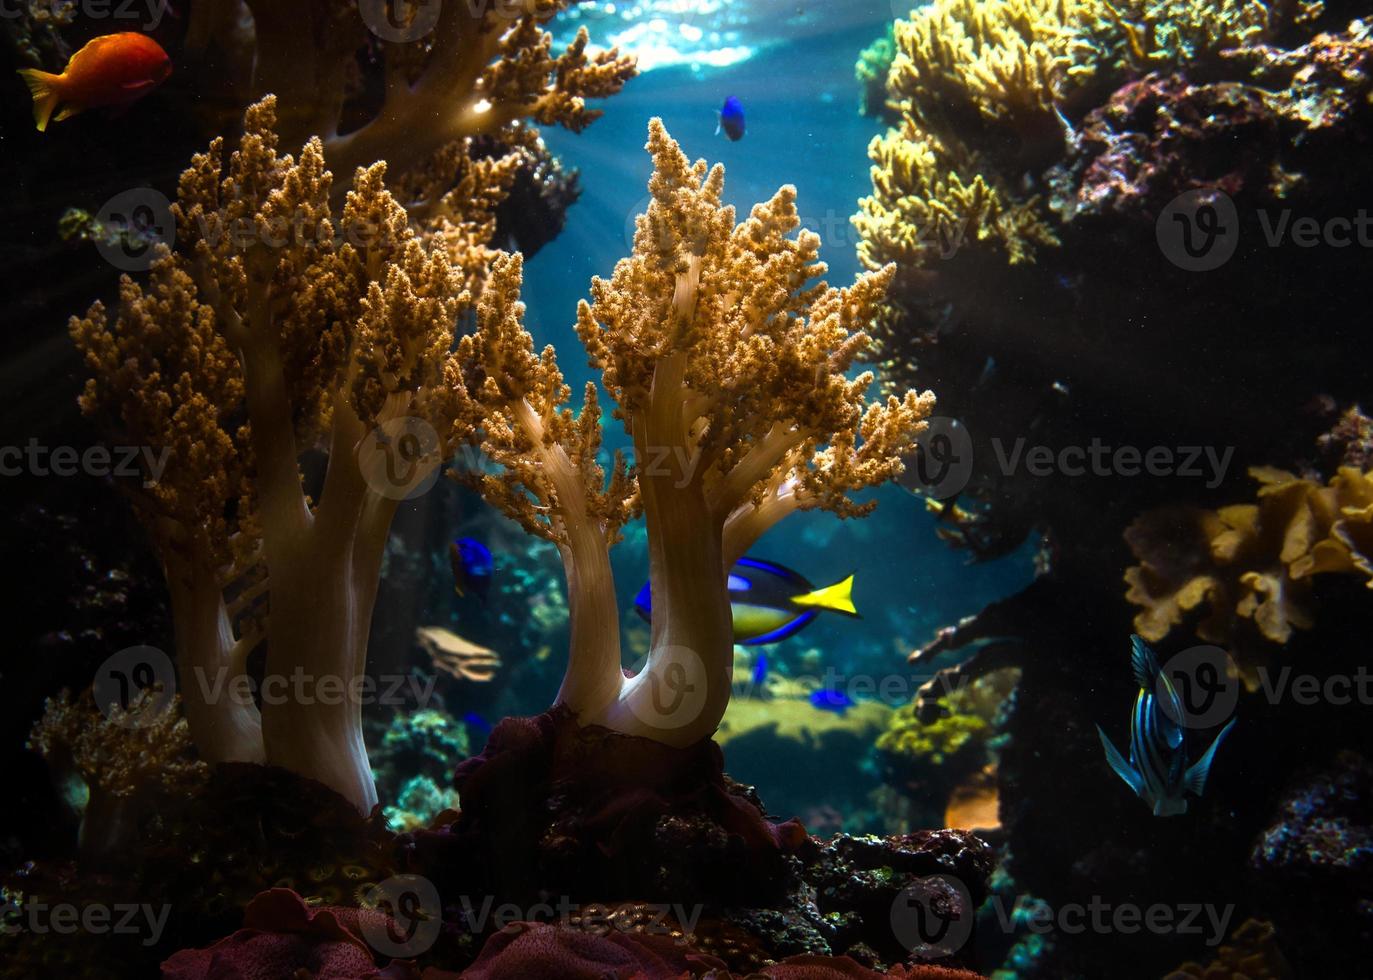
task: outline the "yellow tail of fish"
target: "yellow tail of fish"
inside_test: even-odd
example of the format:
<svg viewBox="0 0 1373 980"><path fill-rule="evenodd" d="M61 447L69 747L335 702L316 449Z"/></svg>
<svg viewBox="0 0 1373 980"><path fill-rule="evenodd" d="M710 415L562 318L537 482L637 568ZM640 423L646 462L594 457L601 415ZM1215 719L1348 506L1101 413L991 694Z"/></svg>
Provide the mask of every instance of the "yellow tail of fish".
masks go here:
<svg viewBox="0 0 1373 980"><path fill-rule="evenodd" d="M833 585L819 589L792 599L794 605L833 611L856 617L859 615L852 599L852 589L855 575L851 574L845 579Z"/></svg>
<svg viewBox="0 0 1373 980"><path fill-rule="evenodd" d="M23 77L33 98L33 109L35 121L40 132L45 131L54 110L60 101L60 97L54 86L61 76L35 69L20 69L18 73Z"/></svg>

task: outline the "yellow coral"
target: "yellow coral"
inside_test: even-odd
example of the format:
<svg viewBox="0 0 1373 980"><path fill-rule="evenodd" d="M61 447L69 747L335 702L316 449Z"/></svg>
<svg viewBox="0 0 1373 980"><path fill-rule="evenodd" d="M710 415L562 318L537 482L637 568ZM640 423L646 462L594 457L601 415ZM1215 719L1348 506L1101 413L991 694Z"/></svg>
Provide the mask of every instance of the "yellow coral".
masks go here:
<svg viewBox="0 0 1373 980"><path fill-rule="evenodd" d="M1135 617L1135 630L1151 642L1163 639L1193 610L1208 606L1210 612L1199 622L1196 635L1210 643L1232 644L1237 617L1251 621L1266 641L1286 644L1294 630L1312 627L1310 576L1323 573L1360 574L1373 589L1373 473L1345 467L1325 486L1273 468L1251 468L1250 473L1261 485L1256 503L1230 506L1214 511L1191 508L1154 511L1141 516L1126 532L1126 539L1140 564L1126 570L1127 599L1143 608Z"/></svg>
<svg viewBox="0 0 1373 980"><path fill-rule="evenodd" d="M968 102L988 119L1023 123L1052 111L1074 62L1077 49L1085 43L1078 38L1082 5L1074 0L937 0L896 24L897 55L890 74L890 87L917 115L927 115L911 102L947 101L956 107Z"/></svg>
<svg viewBox="0 0 1373 980"><path fill-rule="evenodd" d="M1012 265L1032 261L1038 248L1060 244L1039 197L1024 187L1073 134L1062 110L1089 88L1114 88L1133 75L1182 64L1271 37L1286 23L1311 17L1320 5L1292 0L1224 0L1219 4L1187 0L936 0L895 23L896 54L888 76L888 105L900 111L901 121L869 145L873 189L853 221L860 235L859 258L870 269L896 262L904 275L973 242L998 248ZM902 281L899 293L909 290L913 283Z"/></svg>
<svg viewBox="0 0 1373 980"><path fill-rule="evenodd" d="M1080 42L1076 33L1077 4L1064 0L939 0L895 24L896 56L888 77L889 104L900 111L901 121L869 145L873 194L863 199L853 222L860 234L859 257L870 270L894 261L904 273L925 265L933 255L948 258L966 243L986 243L1001 249L1013 265L1032 260L1037 247L1059 244L1034 195L1025 195L980 146L985 143L999 152L1007 141L1033 140L1062 131L1056 110L1061 88L1068 83ZM986 134L1006 127L1010 135L988 140Z"/></svg>
<svg viewBox="0 0 1373 980"><path fill-rule="evenodd" d="M1294 976L1294 971L1283 955L1276 938L1276 930L1270 922L1250 918L1238 927L1225 945L1220 946L1212 960L1205 965L1192 961L1186 962L1166 975L1164 980L1287 980Z"/></svg>
<svg viewBox="0 0 1373 980"><path fill-rule="evenodd" d="M968 746L984 743L991 733L993 723L1002 704L1020 680L1019 668L1005 668L978 678L966 687L953 691L945 700L949 714L928 723L921 721L917 714L918 702L914 701L898 710L892 717L889 726L876 742L878 748L891 754L915 757L939 765Z"/></svg>

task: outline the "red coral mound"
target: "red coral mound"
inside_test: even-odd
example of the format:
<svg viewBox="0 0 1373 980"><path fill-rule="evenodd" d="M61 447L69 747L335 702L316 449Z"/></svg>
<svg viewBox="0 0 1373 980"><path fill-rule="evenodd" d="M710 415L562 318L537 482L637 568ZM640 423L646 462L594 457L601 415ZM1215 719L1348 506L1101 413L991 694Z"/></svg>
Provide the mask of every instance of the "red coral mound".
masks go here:
<svg viewBox="0 0 1373 980"><path fill-rule="evenodd" d="M417 980L419 973L408 961L397 961L380 971L366 942L360 937L365 922L372 920L384 927L388 918L381 912L339 907L310 908L299 895L288 889L275 888L256 896L245 909L243 928L205 949L180 950L162 964L162 980L277 980L304 972L316 980Z"/></svg>
<svg viewBox="0 0 1373 980"><path fill-rule="evenodd" d="M565 980L675 980L725 968L716 958L691 952L664 936L631 935L615 931L602 935L540 923L517 923L489 937L476 961L460 974L426 970L423 980L531 980L542 977L556 977Z"/></svg>
<svg viewBox="0 0 1373 980"><path fill-rule="evenodd" d="M613 931L604 936L542 923L518 923L490 937L473 965L460 974L426 969L422 980L533 980L556 977L560 980L684 980L709 976L714 980L729 980L734 976L719 959L678 946L666 936L634 935ZM904 980L980 980L977 973L933 966L895 967L885 975L866 968L847 956L796 955L748 975L776 980L881 980L882 976Z"/></svg>
<svg viewBox="0 0 1373 980"><path fill-rule="evenodd" d="M761 971L770 980L879 980L884 977L900 980L981 980L980 975L965 970L927 965L920 965L908 967L897 965L884 975L869 969L847 956L831 957L816 955L798 955L786 959Z"/></svg>
<svg viewBox="0 0 1373 980"><path fill-rule="evenodd" d="M729 905L766 901L780 893L784 877L784 856L810 846L810 839L797 821L768 822L753 791L728 779L719 747L709 738L685 749L596 727L580 727L568 709L557 707L534 718L508 718L499 723L481 754L460 764L454 780L462 799L461 817L441 830L417 832L410 840L411 867L446 890L446 882L468 893L496 894L516 903L546 891L599 900L623 896L649 900L663 896L677 902L716 901Z"/></svg>

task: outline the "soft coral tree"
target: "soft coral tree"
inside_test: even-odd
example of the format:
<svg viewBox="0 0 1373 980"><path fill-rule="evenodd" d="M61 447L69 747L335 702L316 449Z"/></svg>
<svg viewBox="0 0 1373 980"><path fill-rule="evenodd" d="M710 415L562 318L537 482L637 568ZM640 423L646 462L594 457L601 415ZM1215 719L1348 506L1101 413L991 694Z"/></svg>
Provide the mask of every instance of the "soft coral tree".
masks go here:
<svg viewBox="0 0 1373 980"><path fill-rule="evenodd" d="M537 354L522 321L520 257L498 260L477 309L478 330L463 339L447 370L455 424L451 440L479 445L502 471L458 473L527 530L556 542L564 558L572 623L568 668L558 697L581 721L684 746L712 734L724 712L730 693L733 641L725 572L762 534L791 512L819 508L854 517L871 510L848 495L895 477L934 403L929 392L867 404L868 372L851 379L846 372L869 341L864 331L892 276L891 267L864 275L842 290L820 282L819 237L799 228L794 188L784 187L737 225L733 208L722 205L723 168L691 163L657 120L651 122L648 149L656 165L647 213L638 219L633 254L618 264L611 279L592 281L592 299L579 307L577 330L634 447L634 467L617 456L608 474L599 458L602 434L595 386L588 384L580 415L567 408L568 391L551 346ZM618 611L608 553L624 523L642 509L647 521L652 595L651 645L643 669L629 678L622 671Z"/></svg>
<svg viewBox="0 0 1373 980"><path fill-rule="evenodd" d="M125 276L114 316L99 302L70 328L91 372L81 406L108 420L129 439L167 452L166 471L130 493L163 563L173 607L181 691L193 740L205 761L269 762L321 780L367 812L377 801L361 731L361 698L368 633L386 539L398 501L442 462L437 438L412 460L402 482L388 484L368 468L368 433L452 425L440 380L459 316L470 306L466 271L449 261L450 246L427 245L384 185L384 163L358 171L339 214L331 206L332 180L316 138L295 157L277 153L273 99L250 109L241 146L226 158L220 139L182 175L176 211L180 245L156 259L146 286ZM272 698L264 681L261 709L242 694L250 653L265 645ZM306 481L311 456L324 461L320 479Z"/></svg>

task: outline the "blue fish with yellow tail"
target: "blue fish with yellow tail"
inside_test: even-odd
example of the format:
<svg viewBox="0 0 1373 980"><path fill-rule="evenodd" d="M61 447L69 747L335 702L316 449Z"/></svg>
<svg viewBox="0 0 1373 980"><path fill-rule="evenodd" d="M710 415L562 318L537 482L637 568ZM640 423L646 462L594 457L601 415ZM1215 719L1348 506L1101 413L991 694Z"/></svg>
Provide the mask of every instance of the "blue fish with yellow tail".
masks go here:
<svg viewBox="0 0 1373 980"><path fill-rule="evenodd" d="M1101 728L1097 728L1109 765L1132 790L1151 807L1155 816L1181 815L1187 812L1187 794L1202 796L1216 750L1236 722L1232 718L1197 761L1189 766L1185 734L1180 721L1185 717L1181 701L1170 678L1163 673L1152 649L1137 635L1132 637L1132 669L1140 689L1135 699L1131 720L1129 762L1124 759Z"/></svg>
<svg viewBox="0 0 1373 980"><path fill-rule="evenodd" d="M719 113L719 121L716 132L717 137L722 132L727 136L729 140L737 142L744 137L746 130L745 114L741 101L736 97L730 96L725 102Z"/></svg>
<svg viewBox="0 0 1373 980"><path fill-rule="evenodd" d="M729 573L727 585L733 612L733 631L735 643L746 646L775 643L794 635L814 620L821 611L830 611L856 618L860 618L851 598L854 574L826 588L817 589L801 575L779 564L747 557L740 560ZM651 585L645 584L635 600L636 611L648 622L651 618Z"/></svg>

